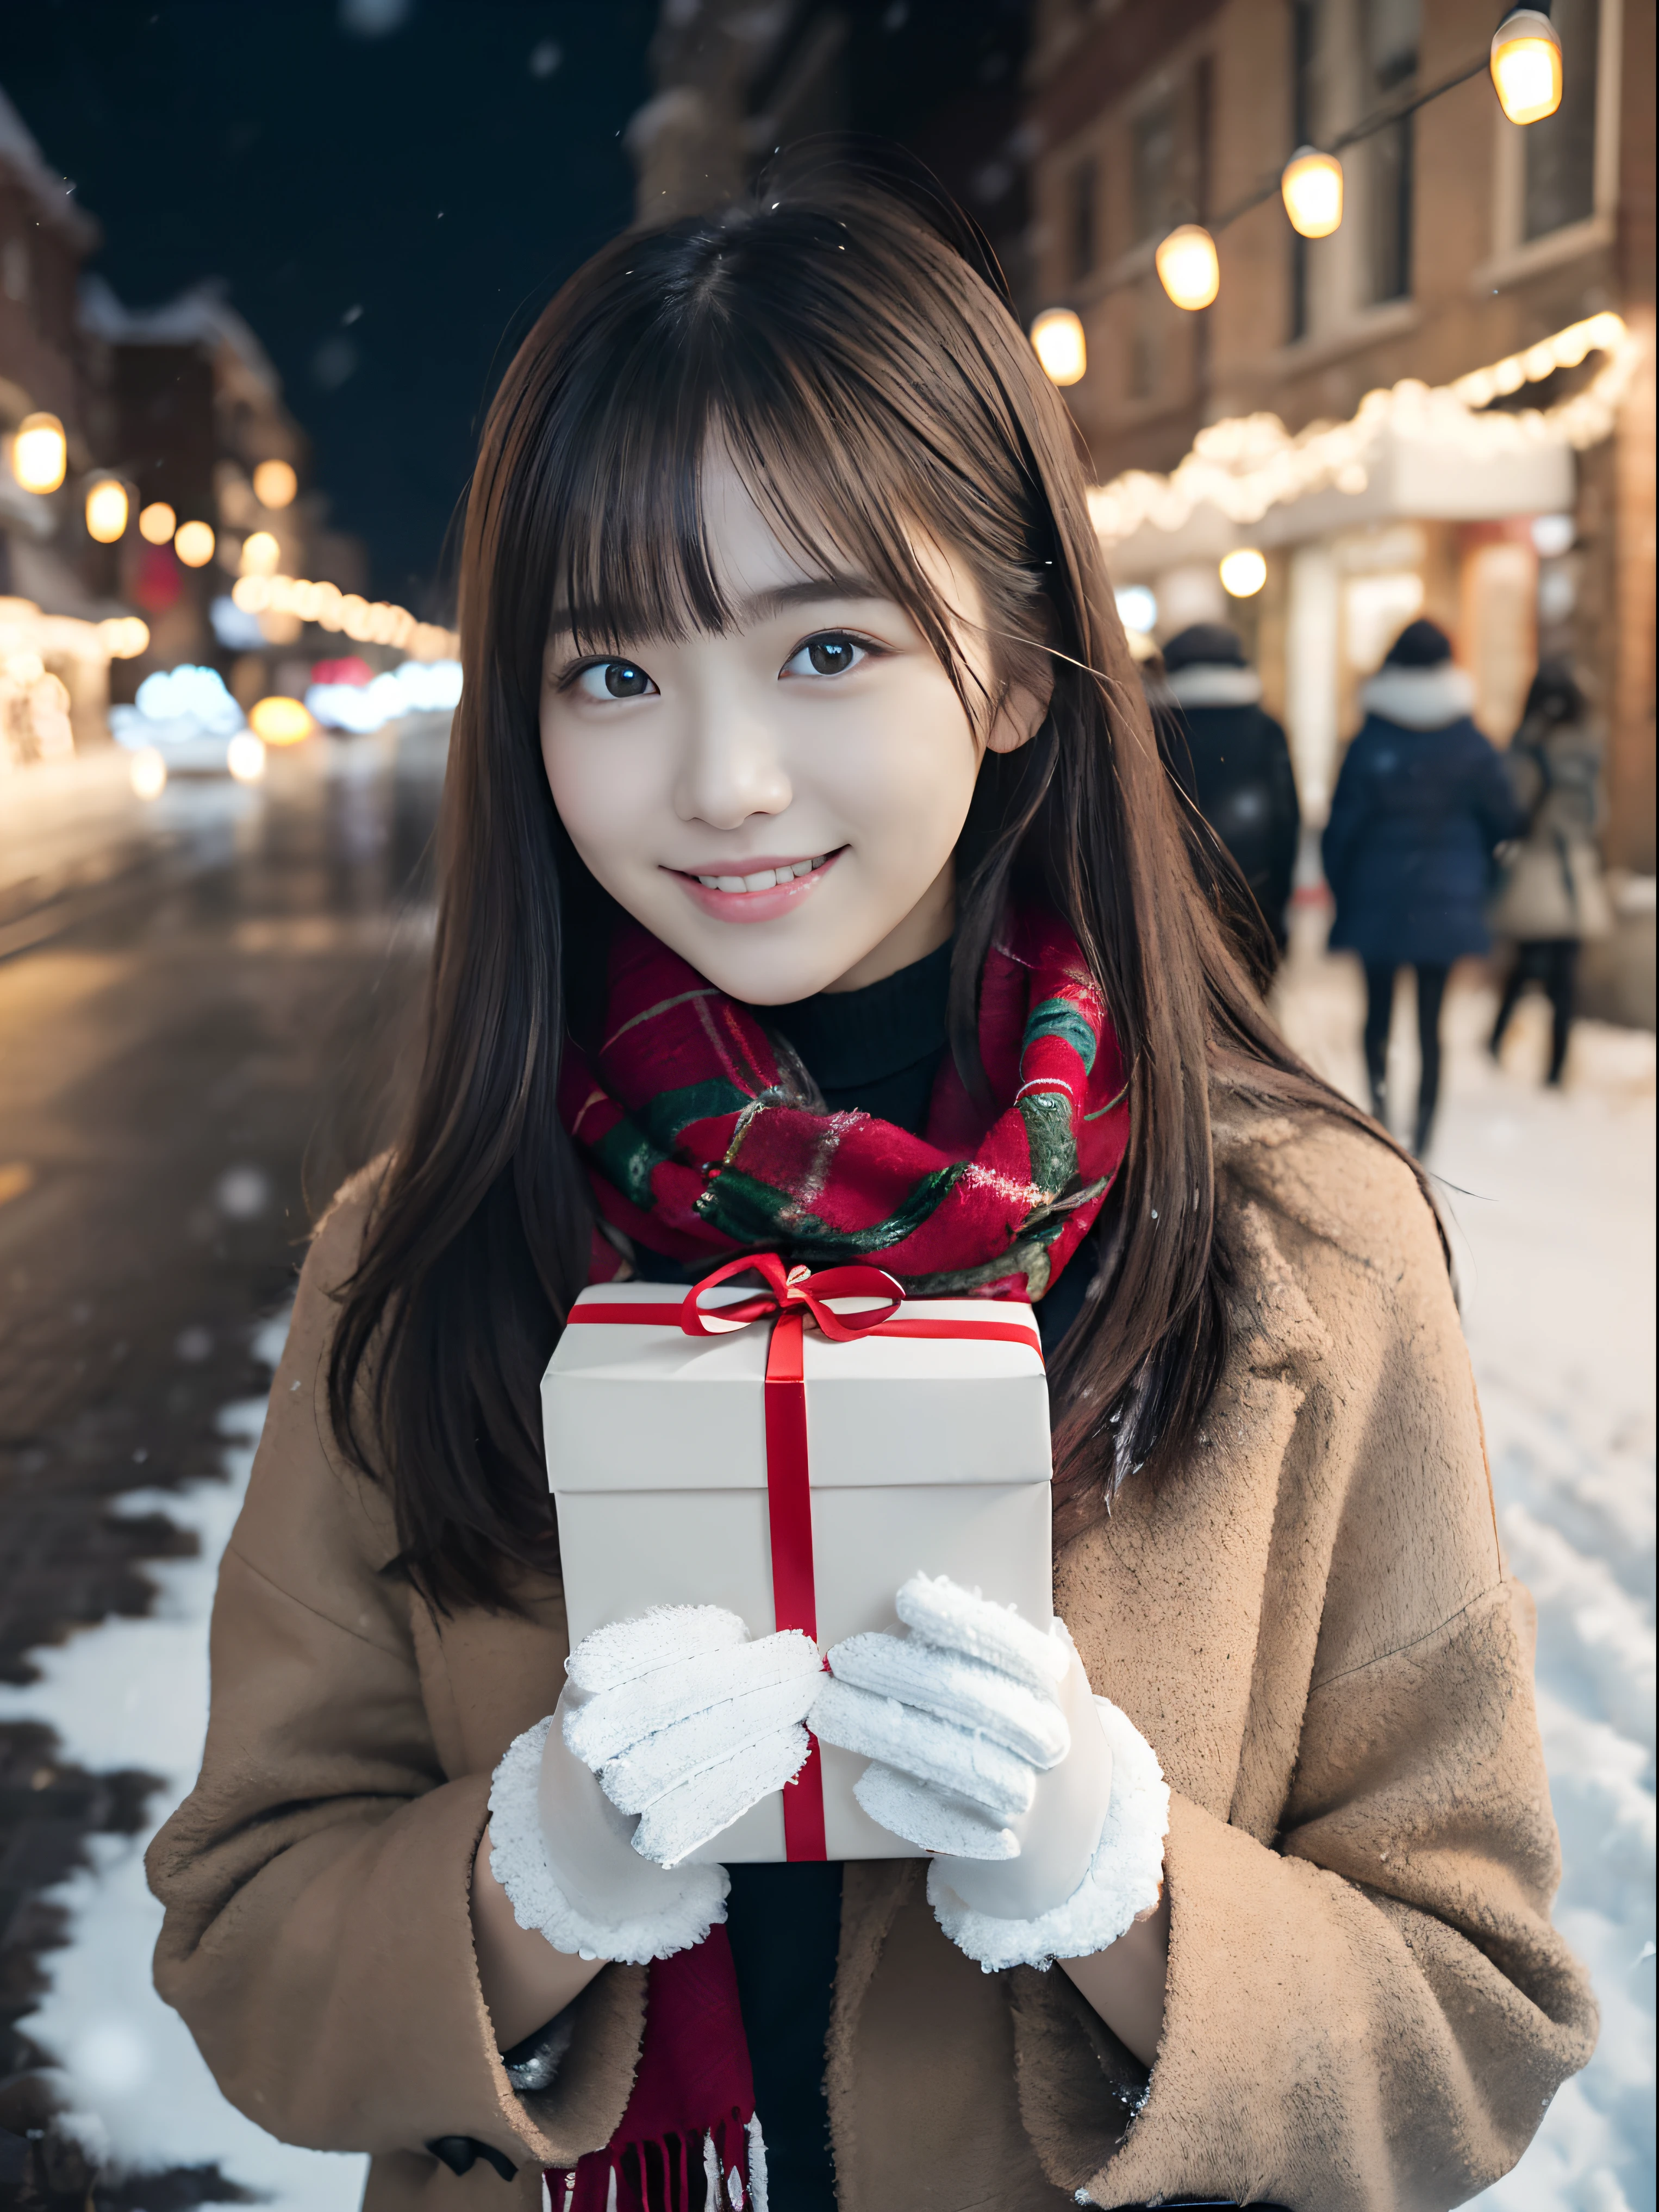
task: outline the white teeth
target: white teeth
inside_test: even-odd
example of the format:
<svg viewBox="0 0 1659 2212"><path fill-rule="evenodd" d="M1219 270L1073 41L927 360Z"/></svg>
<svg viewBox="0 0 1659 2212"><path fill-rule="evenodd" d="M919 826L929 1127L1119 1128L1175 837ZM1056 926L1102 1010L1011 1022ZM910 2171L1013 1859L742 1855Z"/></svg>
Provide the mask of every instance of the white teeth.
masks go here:
<svg viewBox="0 0 1659 2212"><path fill-rule="evenodd" d="M698 874L696 879L704 887L730 893L756 892L774 888L779 884L804 877L823 866L827 856L822 854L773 870L763 870L744 876Z"/></svg>

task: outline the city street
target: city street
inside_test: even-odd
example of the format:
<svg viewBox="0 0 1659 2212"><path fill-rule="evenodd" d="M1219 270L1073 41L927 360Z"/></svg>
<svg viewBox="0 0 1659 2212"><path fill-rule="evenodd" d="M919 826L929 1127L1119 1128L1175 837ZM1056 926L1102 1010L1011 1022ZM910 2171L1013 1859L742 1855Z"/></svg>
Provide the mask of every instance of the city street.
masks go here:
<svg viewBox="0 0 1659 2212"><path fill-rule="evenodd" d="M256 1333L287 1301L312 1203L368 1146L430 921L419 886L442 761L441 725L276 755L263 786L176 780L149 812L131 805L125 776L97 780L91 801L65 813L45 791L9 808L0 927L27 945L0 965L0 1505L9 1538L0 1555L0 1677L15 1685L80 1648L91 1662L88 1705L113 1718L144 1701L140 1676L90 1624L128 1625L153 1605L147 1562L193 1568L191 1515L172 1510L175 1491L223 1496L222 1409L264 1389ZM131 1750L179 1723L158 1702L89 1774L76 1760L81 1720L54 1735L30 1720L31 1692L5 1692L0 1780L0 2125L20 2135L40 2109L30 2071L40 2049L64 2057L26 2015L63 1964L64 1906L42 1894L109 1839L149 1832L158 1808ZM185 1770L198 1752L204 1652L184 1693ZM32 848L42 865L24 881L15 856ZM201 1573L204 1601L224 1525ZM64 2203L85 2198L66 2166Z"/></svg>
<svg viewBox="0 0 1659 2212"><path fill-rule="evenodd" d="M80 2144L55 2150L68 2203L83 2201L87 2155L109 2160L99 2204L153 2207L166 2172L171 2204L240 2201L228 2184L298 2212L356 2204L362 2163L284 2148L222 2104L183 2029L149 1990L148 1957L160 1916L142 1883L141 1846L192 1779L204 1717L205 1626L216 1565L246 1480L308 1207L371 1144L428 920L417 885L441 750L430 737L309 747L252 793L221 784L175 792L139 825L153 850L98 890L99 909L0 965L0 1161L15 1194L0 1209L0 1257L9 1293L0 1365L5 1511L18 1539L0 1571L1 1750L0 1884L8 2048L0 2123L19 2133L55 2100ZM1484 2200L1494 2212L1632 2212L1651 2197L1653 2046L1653 1413L1644 1351L1652 1340L1653 1037L1594 1023L1580 1027L1565 1094L1540 1090L1544 1008L1529 1003L1498 1069L1480 1048L1492 995L1478 975L1452 997L1449 1093L1434 1156L1483 1400L1505 1545L1540 1603L1540 1702L1567 1865L1558 1917L1596 1973L1605 2033L1592 2069L1560 2094L1522 2167ZM1358 977L1320 950L1320 916L1304 911L1278 1002L1287 1032L1328 1075L1358 1092Z"/></svg>

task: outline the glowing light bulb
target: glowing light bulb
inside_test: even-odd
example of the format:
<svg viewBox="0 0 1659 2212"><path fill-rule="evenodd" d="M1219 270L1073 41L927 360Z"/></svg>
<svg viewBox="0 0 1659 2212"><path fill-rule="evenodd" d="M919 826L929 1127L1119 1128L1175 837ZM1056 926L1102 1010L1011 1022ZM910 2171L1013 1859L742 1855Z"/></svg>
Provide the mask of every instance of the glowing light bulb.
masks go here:
<svg viewBox="0 0 1659 2212"><path fill-rule="evenodd" d="M149 544L163 546L173 538L178 524L175 512L168 503L158 501L147 505L139 512L138 525L140 533Z"/></svg>
<svg viewBox="0 0 1659 2212"><path fill-rule="evenodd" d="M204 567L212 558L216 543L215 534L210 526L203 521L192 520L179 526L173 540L174 550L180 562L191 568Z"/></svg>
<svg viewBox="0 0 1659 2212"><path fill-rule="evenodd" d="M168 776L166 762L159 748L147 745L134 753L129 772L131 787L137 797L147 801L158 798L166 787Z"/></svg>
<svg viewBox="0 0 1659 2212"><path fill-rule="evenodd" d="M93 483L87 490L84 512L88 534L100 544L115 543L124 535L129 520L130 504L125 487L115 478L102 478Z"/></svg>
<svg viewBox="0 0 1659 2212"><path fill-rule="evenodd" d="M1202 226L1188 222L1172 230L1158 246L1155 257L1157 272L1167 295L1175 306L1189 312L1205 308L1215 300L1219 289L1218 258L1213 238Z"/></svg>
<svg viewBox="0 0 1659 2212"><path fill-rule="evenodd" d="M1262 589L1267 580L1267 566L1263 555L1255 548L1239 548L1228 554L1219 563L1219 578L1224 590L1234 599L1251 598Z"/></svg>
<svg viewBox="0 0 1659 2212"><path fill-rule="evenodd" d="M311 714L301 701L286 696L270 696L258 701L249 714L249 724L257 737L268 745L283 746L299 743L311 734L314 726Z"/></svg>
<svg viewBox="0 0 1659 2212"><path fill-rule="evenodd" d="M63 423L54 414L39 412L24 416L12 440L11 463L14 476L21 489L39 495L51 494L63 483L67 469L67 445Z"/></svg>
<svg viewBox="0 0 1659 2212"><path fill-rule="evenodd" d="M1527 125L1548 117L1559 106L1563 89L1562 56L1559 37L1548 16L1534 9L1514 9L1500 24L1492 41L1490 70L1498 96L1505 116L1516 125Z"/></svg>
<svg viewBox="0 0 1659 2212"><path fill-rule="evenodd" d="M1282 173L1281 189L1284 204L1293 228L1304 238L1323 238L1334 233L1342 222L1344 181L1341 164L1335 157L1306 146L1297 150Z"/></svg>
<svg viewBox="0 0 1659 2212"><path fill-rule="evenodd" d="M258 737L249 731L242 731L231 738L227 748L226 766L232 777L240 782L251 783L262 780L266 769L266 748Z"/></svg>
<svg viewBox="0 0 1659 2212"><path fill-rule="evenodd" d="M279 510L289 505L297 494L297 476L289 461L271 458L258 464L252 474L252 485L255 495L262 506L270 510Z"/></svg>
<svg viewBox="0 0 1659 2212"><path fill-rule="evenodd" d="M1066 386L1079 381L1086 372L1086 342L1084 326L1079 316L1071 309L1052 308L1038 315L1031 327L1031 341L1043 370L1056 386Z"/></svg>

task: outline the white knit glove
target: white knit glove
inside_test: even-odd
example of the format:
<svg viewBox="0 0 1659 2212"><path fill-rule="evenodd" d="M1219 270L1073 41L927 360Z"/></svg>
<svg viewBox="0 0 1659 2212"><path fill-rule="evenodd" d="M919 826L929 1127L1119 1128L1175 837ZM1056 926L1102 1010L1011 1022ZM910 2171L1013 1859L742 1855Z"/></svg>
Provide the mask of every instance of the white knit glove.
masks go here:
<svg viewBox="0 0 1659 2212"><path fill-rule="evenodd" d="M538 1929L556 1949L639 1964L699 1943L723 1914L728 1880L723 1868L681 1862L799 1771L810 1748L803 1722L823 1679L816 1644L796 1631L751 1640L741 1619L716 1607L661 1608L598 1630L580 1643L567 1662L568 1683L555 1712L514 1741L495 1773L490 1800L493 1873L507 1891L520 1926Z"/></svg>
<svg viewBox="0 0 1659 2212"><path fill-rule="evenodd" d="M862 1808L883 1826L933 1854L927 1894L945 1933L987 1970L1091 1954L1107 1948L1158 1899L1169 1797L1155 1754L1118 1708L1093 1697L1068 1632L1056 1620L1048 1633L945 1578L917 1574L902 1587L895 1603L908 1635L866 1634L848 1638L829 1652L830 1674L809 1716L820 1739L872 1759L854 1789Z"/></svg>

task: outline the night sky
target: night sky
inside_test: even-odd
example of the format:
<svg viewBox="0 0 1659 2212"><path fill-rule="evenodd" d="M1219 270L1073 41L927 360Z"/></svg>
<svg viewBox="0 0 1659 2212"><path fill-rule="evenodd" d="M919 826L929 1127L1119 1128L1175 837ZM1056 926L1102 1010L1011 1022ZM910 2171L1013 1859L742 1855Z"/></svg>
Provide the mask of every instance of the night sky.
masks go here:
<svg viewBox="0 0 1659 2212"><path fill-rule="evenodd" d="M426 611L446 532L466 480L482 411L518 339L562 278L631 217L633 178L619 133L650 91L644 56L657 8L647 0L174 0L164 5L96 4L96 0L9 0L0 80L52 165L76 183L80 203L102 226L105 244L91 261L129 307L152 307L205 277L218 277L270 356L313 448L313 481L331 497L331 523L368 542L373 592Z"/></svg>

